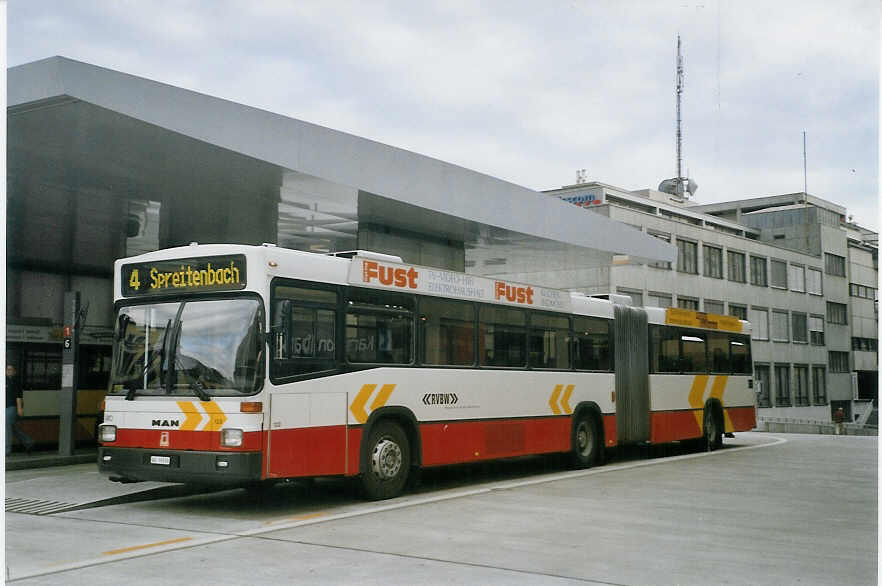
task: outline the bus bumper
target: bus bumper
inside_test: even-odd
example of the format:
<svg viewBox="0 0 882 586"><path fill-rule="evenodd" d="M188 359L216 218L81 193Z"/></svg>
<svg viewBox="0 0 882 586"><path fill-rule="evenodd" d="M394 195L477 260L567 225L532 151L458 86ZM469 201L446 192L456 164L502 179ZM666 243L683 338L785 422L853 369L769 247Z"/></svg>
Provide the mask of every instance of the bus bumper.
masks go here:
<svg viewBox="0 0 882 586"><path fill-rule="evenodd" d="M262 452L220 452L157 450L147 449L100 447L98 451L98 471L114 480L125 482L150 481L214 485L241 485L260 480Z"/></svg>

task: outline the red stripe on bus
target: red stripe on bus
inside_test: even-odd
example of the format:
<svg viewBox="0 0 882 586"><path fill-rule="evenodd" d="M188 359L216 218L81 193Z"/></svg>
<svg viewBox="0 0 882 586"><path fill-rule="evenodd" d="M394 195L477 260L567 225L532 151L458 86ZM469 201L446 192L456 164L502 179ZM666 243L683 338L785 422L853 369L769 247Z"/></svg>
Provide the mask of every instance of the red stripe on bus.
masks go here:
<svg viewBox="0 0 882 586"><path fill-rule="evenodd" d="M566 451L570 450L572 425L570 417L540 418L439 423L435 424L427 423L420 426L424 466L435 466L525 455Z"/></svg>
<svg viewBox="0 0 882 586"><path fill-rule="evenodd" d="M269 462L268 477L275 478L310 476L340 475L346 472L347 445L346 426L330 426L271 430L270 435L268 453Z"/></svg>
<svg viewBox="0 0 882 586"><path fill-rule="evenodd" d="M150 429L117 429L117 440L113 442L105 442L101 445L109 447L146 448L176 450L209 451L256 451L262 448L262 432L244 432L243 437L243 445L238 447L220 447L221 431L193 431L171 430L166 431ZM163 441L163 434L167 434L167 442Z"/></svg>
<svg viewBox="0 0 882 586"><path fill-rule="evenodd" d="M726 408L725 410L734 428L732 431L750 431L756 427L756 411L754 407L738 407Z"/></svg>
<svg viewBox="0 0 882 586"><path fill-rule="evenodd" d="M684 410L680 411L659 411L650 413L650 443L664 443L681 440L700 437L702 433L698 420L703 415L703 410ZM733 427L732 431L749 431L756 426L755 409L751 407L733 407L724 409Z"/></svg>

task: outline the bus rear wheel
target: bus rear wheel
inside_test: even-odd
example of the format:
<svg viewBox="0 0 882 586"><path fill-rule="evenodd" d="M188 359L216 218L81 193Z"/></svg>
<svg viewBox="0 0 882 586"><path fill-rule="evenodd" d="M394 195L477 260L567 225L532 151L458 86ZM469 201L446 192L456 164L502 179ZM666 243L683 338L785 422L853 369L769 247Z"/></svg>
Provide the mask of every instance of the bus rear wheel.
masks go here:
<svg viewBox="0 0 882 586"><path fill-rule="evenodd" d="M597 462L601 447L600 442L600 438L594 418L587 412L582 412L577 418L574 424L573 431L571 460L572 464L575 468L589 468Z"/></svg>
<svg viewBox="0 0 882 586"><path fill-rule="evenodd" d="M722 427L712 407L710 406L705 408L703 420L704 432L702 440L703 447L707 451L714 451L722 447Z"/></svg>
<svg viewBox="0 0 882 586"><path fill-rule="evenodd" d="M399 425L392 421L379 421L371 430L366 445L366 467L362 473L361 480L362 488L366 497L372 500L379 500L392 498L400 494L407 482L410 466L410 446L406 435Z"/></svg>

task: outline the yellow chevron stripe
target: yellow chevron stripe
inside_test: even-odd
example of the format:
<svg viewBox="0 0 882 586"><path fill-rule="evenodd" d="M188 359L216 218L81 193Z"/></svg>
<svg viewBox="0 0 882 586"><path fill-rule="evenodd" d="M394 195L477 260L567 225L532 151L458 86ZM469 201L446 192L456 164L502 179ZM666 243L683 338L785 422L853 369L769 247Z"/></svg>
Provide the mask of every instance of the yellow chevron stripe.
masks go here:
<svg viewBox="0 0 882 586"><path fill-rule="evenodd" d="M179 408L185 416L185 420L179 429L185 431L194 431L202 421L203 416L191 401L178 401L177 404Z"/></svg>
<svg viewBox="0 0 882 586"><path fill-rule="evenodd" d="M704 404L704 393L708 383L709 375L696 375L688 396L689 405L693 408L693 412L700 429L703 433L703 415L702 411Z"/></svg>
<svg viewBox="0 0 882 586"><path fill-rule="evenodd" d="M211 401L201 403L203 409L209 417L209 421L203 429L203 431L216 431L220 430L227 419L221 408L214 402Z"/></svg>
<svg viewBox="0 0 882 586"><path fill-rule="evenodd" d="M368 417L368 415L364 408L370 396L376 388L376 384L364 384L357 394L350 407L350 411L359 423L365 423Z"/></svg>
<svg viewBox="0 0 882 586"><path fill-rule="evenodd" d="M573 411L568 402L574 388L574 385L568 385L565 390L562 398L560 402L561 406L566 414L571 414Z"/></svg>
<svg viewBox="0 0 882 586"><path fill-rule="evenodd" d="M394 390L396 385L394 384L384 384L379 392L370 406L370 410L372 411L376 409L385 405L389 397Z"/></svg>
<svg viewBox="0 0 882 586"><path fill-rule="evenodd" d="M724 419L724 431L728 433L734 431L734 426L724 406L723 397L728 379L728 376L721 375L716 377L712 386L711 397L718 399L723 407Z"/></svg>
<svg viewBox="0 0 882 586"><path fill-rule="evenodd" d="M561 411L557 404L558 398L563 388L563 385L556 385L552 394L549 401L549 405L554 415L560 415Z"/></svg>

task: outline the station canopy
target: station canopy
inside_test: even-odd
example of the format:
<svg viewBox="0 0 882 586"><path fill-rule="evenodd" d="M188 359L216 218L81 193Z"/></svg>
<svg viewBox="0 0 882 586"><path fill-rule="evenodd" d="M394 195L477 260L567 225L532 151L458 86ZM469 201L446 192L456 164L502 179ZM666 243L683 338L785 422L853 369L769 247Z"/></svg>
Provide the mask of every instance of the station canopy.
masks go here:
<svg viewBox="0 0 882 586"><path fill-rule="evenodd" d="M615 263L643 263L675 260L677 248L617 222L539 192L429 157L256 108L61 57L54 57L8 69L8 168L12 190L18 182L49 181L78 192L95 194L95 201L141 202L144 219L152 213L165 224L156 231L158 241L167 246L191 242L272 242L285 247L319 252L371 248L374 242L394 255L396 238L401 244L405 261L461 269L483 275L514 273L528 277L532 273L603 267ZM415 258L406 252L435 246L441 253ZM445 247L461 258L457 263L443 259Z"/></svg>

